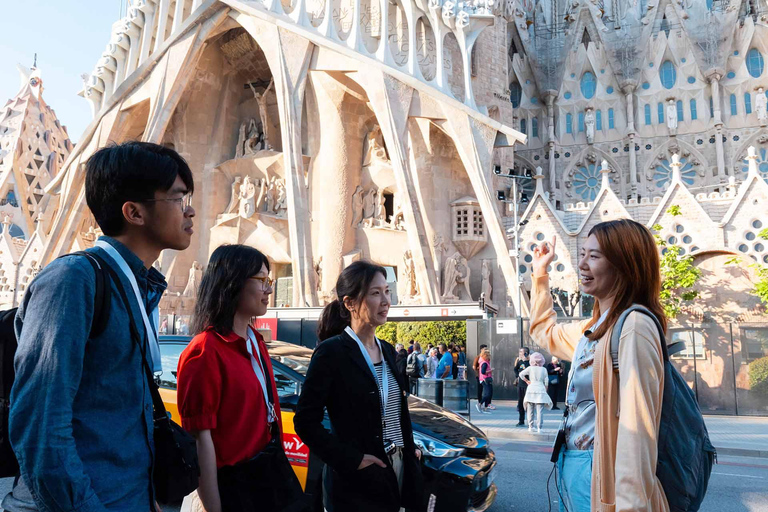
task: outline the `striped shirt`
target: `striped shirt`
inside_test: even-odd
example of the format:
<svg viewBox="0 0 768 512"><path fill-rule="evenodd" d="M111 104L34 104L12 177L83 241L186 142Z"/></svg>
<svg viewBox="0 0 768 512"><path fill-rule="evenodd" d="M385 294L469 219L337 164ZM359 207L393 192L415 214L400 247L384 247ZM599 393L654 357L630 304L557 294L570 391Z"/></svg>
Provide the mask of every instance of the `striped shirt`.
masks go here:
<svg viewBox="0 0 768 512"><path fill-rule="evenodd" d="M404 443L400 421L400 411L402 394L399 386L391 370L387 365L386 373L388 381L388 398L385 412L384 409L384 402L381 403L382 413L384 424L384 430L383 434L384 440L388 440L394 442L396 446L404 447ZM374 364L380 397L383 392L382 379L382 373L385 363L381 363Z"/></svg>

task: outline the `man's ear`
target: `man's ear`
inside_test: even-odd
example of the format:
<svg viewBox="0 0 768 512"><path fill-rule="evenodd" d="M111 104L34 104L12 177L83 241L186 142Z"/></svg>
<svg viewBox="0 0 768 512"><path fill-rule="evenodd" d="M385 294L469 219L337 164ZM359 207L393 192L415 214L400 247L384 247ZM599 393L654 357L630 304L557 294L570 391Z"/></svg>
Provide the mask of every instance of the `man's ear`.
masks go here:
<svg viewBox="0 0 768 512"><path fill-rule="evenodd" d="M144 226L147 220L147 213L145 208L142 204L130 201L123 203L122 213L127 224L139 226Z"/></svg>

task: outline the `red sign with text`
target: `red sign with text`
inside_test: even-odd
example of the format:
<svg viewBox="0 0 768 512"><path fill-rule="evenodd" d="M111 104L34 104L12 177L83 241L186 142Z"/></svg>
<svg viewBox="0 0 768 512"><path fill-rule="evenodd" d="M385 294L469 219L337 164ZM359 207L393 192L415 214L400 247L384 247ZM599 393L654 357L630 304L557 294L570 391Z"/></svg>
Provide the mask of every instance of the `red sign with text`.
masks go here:
<svg viewBox="0 0 768 512"><path fill-rule="evenodd" d="M308 467L309 459L309 449L296 434L284 433L282 437L284 446L285 453L292 466Z"/></svg>
<svg viewBox="0 0 768 512"><path fill-rule="evenodd" d="M277 332L278 318L268 318L258 317L256 319L256 323L255 327L258 329L271 330L271 339L276 341L277 337Z"/></svg>

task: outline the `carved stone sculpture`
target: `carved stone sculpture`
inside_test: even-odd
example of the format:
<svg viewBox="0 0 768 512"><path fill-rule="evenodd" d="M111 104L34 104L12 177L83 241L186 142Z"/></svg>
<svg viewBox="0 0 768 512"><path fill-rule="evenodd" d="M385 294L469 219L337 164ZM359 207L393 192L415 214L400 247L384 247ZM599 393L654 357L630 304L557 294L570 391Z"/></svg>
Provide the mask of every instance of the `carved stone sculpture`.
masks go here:
<svg viewBox="0 0 768 512"><path fill-rule="evenodd" d="M371 165L378 161L381 162L388 162L386 151L384 146L382 133L380 128L378 126L368 132L365 141L363 163L363 168Z"/></svg>
<svg viewBox="0 0 768 512"><path fill-rule="evenodd" d="M364 218L364 191L361 186L357 186L355 191L352 196L352 226L355 227L359 226L362 222Z"/></svg>
<svg viewBox="0 0 768 512"><path fill-rule="evenodd" d="M385 202L383 191L377 195L377 206L376 221L377 225L383 227L387 227L386 211Z"/></svg>
<svg viewBox="0 0 768 512"><path fill-rule="evenodd" d="M766 126L768 123L768 99L765 94L764 90L761 86L757 91L755 102L758 119L761 126Z"/></svg>
<svg viewBox="0 0 768 512"><path fill-rule="evenodd" d="M252 155L264 148L263 139L263 128L260 130L256 123L255 119L251 119L248 124L248 128L246 134L246 139L244 145L244 155Z"/></svg>
<svg viewBox="0 0 768 512"><path fill-rule="evenodd" d="M322 257L321 255L317 262L315 263L314 268L316 276L316 289L319 293L322 289Z"/></svg>
<svg viewBox="0 0 768 512"><path fill-rule="evenodd" d="M377 189L372 188L365 194L363 202L363 215L364 221L372 220L376 212L376 205Z"/></svg>
<svg viewBox="0 0 768 512"><path fill-rule="evenodd" d="M678 127L678 117L677 110L674 99L669 99L667 105L666 110L667 124L671 135L675 135Z"/></svg>
<svg viewBox="0 0 768 512"><path fill-rule="evenodd" d="M242 181L242 177L236 176L231 187L231 194L229 203L224 211L225 214L235 213L238 209L239 203L239 195Z"/></svg>
<svg viewBox="0 0 768 512"><path fill-rule="evenodd" d="M490 302L492 298L491 270L491 266L489 260L484 260L482 263L481 273L482 279L482 297L486 300L484 301Z"/></svg>
<svg viewBox="0 0 768 512"><path fill-rule="evenodd" d="M458 285L463 284L470 302L472 298L469 288L470 271L467 260L457 251L452 256L447 259L445 263L444 278L444 285L442 299L447 300L457 300L459 297L453 292Z"/></svg>
<svg viewBox="0 0 768 512"><path fill-rule="evenodd" d="M267 189L266 194L266 213L274 213L276 209L277 200L277 196L276 183L277 178L273 177L272 179L268 181Z"/></svg>
<svg viewBox="0 0 768 512"><path fill-rule="evenodd" d="M189 275L187 284L181 296L188 297L192 297L196 296L198 287L202 277L202 273L203 269L202 265L195 261L194 261L189 271Z"/></svg>
<svg viewBox="0 0 768 512"><path fill-rule="evenodd" d="M415 267L411 251L406 250L403 257L404 265L403 272L404 282L403 298L412 298L418 295L416 281Z"/></svg>
<svg viewBox="0 0 768 512"><path fill-rule="evenodd" d="M239 132L237 145L236 149L236 153L235 157L239 158L243 157L245 153L246 131L247 127L247 123L243 122L240 127Z"/></svg>
<svg viewBox="0 0 768 512"><path fill-rule="evenodd" d="M270 144L268 130L269 122L267 106L267 97L269 90L274 86L274 79L272 79L263 93L257 93L253 85L254 84L249 84L259 106L259 113L262 129L262 137L263 145L262 149L273 149L272 145Z"/></svg>
<svg viewBox="0 0 768 512"><path fill-rule="evenodd" d="M585 121L587 142L590 144L594 144L595 130L595 119L594 112L592 108L587 108L585 116Z"/></svg>
<svg viewBox="0 0 768 512"><path fill-rule="evenodd" d="M277 194L275 207L274 212L275 214L280 216L284 215L287 210L287 193L285 185L285 181L282 179L277 179L276 182Z"/></svg>
<svg viewBox="0 0 768 512"><path fill-rule="evenodd" d="M390 224L393 229L402 231L405 230L404 219L404 214L403 210L402 205L400 201L396 201L394 215L391 216L391 224Z"/></svg>
<svg viewBox="0 0 768 512"><path fill-rule="evenodd" d="M241 184L239 194L239 204L238 213L243 218L251 218L256 211L256 204L255 200L256 190L256 186L250 177L246 176Z"/></svg>

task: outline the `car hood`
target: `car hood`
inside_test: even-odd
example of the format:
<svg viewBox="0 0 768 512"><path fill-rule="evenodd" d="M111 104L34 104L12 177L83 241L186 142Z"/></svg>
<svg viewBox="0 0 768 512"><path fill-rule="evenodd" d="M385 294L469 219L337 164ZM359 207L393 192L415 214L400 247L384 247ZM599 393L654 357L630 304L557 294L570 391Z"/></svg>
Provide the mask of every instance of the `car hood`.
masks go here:
<svg viewBox="0 0 768 512"><path fill-rule="evenodd" d="M438 440L457 447L462 447L470 449L485 449L488 443L487 438L482 431L460 415L417 397L411 395L408 399L409 410L414 430L418 431Z"/></svg>

